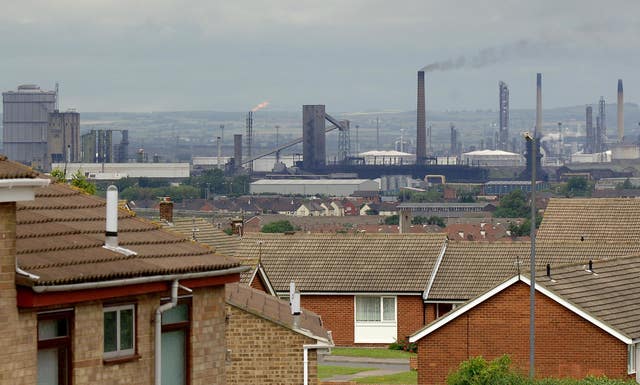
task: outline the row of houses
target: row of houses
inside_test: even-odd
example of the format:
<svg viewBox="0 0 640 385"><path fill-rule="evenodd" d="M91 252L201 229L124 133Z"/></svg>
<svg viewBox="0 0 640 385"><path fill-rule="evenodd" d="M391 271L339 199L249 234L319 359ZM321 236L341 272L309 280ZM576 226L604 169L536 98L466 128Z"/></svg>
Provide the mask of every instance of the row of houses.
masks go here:
<svg viewBox="0 0 640 385"><path fill-rule="evenodd" d="M300 309L267 293L258 266L237 259L135 216L132 212L118 207L117 190L109 188L106 201L62 184L58 184L26 167L0 157L0 319L0 383L31 384L240 384L265 382L299 384L317 382L317 351L332 346L332 339L318 315L306 309Z"/></svg>
<svg viewBox="0 0 640 385"><path fill-rule="evenodd" d="M406 339L419 344L419 384L444 384L447 374L463 360L479 355L490 358L509 353L516 365L526 371L528 359L529 242L469 242L450 239L444 234L246 234L237 241L235 255L239 258L258 259L276 296L288 297L288 284L295 280L303 306L319 314L338 345L384 344ZM538 233L536 251L537 280L536 373L541 376L568 376L605 375L618 378L635 377L640 324L635 305L640 297L637 270L640 266L640 207L635 199L551 199Z"/></svg>

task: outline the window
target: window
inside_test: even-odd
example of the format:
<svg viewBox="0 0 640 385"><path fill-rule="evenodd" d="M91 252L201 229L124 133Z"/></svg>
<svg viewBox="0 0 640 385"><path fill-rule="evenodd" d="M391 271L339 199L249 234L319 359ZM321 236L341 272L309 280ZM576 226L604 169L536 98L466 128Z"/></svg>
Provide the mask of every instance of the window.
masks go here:
<svg viewBox="0 0 640 385"><path fill-rule="evenodd" d="M628 345L628 374L632 374L636 372L636 364L635 360L636 352L636 345L634 344L630 344L632 345Z"/></svg>
<svg viewBox="0 0 640 385"><path fill-rule="evenodd" d="M180 385L184 385L188 383L188 363L190 316L190 302L179 302L177 306L167 311L162 314L162 354L161 358L162 362L162 375L161 373L162 384Z"/></svg>
<svg viewBox="0 0 640 385"><path fill-rule="evenodd" d="M66 311L61 311L42 313L38 314L38 342L37 365L38 372L37 385L69 385L71 382L71 334L73 310Z"/></svg>
<svg viewBox="0 0 640 385"><path fill-rule="evenodd" d="M108 359L135 355L135 305L129 304L130 305L110 306L104 308L103 316L104 318L104 358Z"/></svg>
<svg viewBox="0 0 640 385"><path fill-rule="evenodd" d="M376 297L358 296L356 299L356 322L395 322L396 318L396 297Z"/></svg>

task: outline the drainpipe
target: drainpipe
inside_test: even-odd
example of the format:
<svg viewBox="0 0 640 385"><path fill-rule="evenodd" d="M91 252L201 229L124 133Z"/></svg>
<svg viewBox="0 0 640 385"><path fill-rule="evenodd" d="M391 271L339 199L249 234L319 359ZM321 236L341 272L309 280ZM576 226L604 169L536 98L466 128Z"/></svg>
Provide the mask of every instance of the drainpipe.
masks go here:
<svg viewBox="0 0 640 385"><path fill-rule="evenodd" d="M316 343L317 344L307 344L303 345L303 385L309 385L308 377L309 373L308 364L308 349L317 349L330 348L334 344L329 345Z"/></svg>
<svg viewBox="0 0 640 385"><path fill-rule="evenodd" d="M173 308L177 305L178 297L178 291L179 283L177 279L172 282L171 293L171 301L161 305L156 309L155 318L155 385L161 385L162 358L161 353L162 349L161 332L162 313Z"/></svg>

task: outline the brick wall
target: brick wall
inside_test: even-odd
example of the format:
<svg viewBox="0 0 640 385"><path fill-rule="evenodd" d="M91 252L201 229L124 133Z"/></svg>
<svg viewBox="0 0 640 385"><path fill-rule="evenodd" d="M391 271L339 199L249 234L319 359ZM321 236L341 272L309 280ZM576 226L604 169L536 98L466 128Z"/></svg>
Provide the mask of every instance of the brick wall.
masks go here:
<svg viewBox="0 0 640 385"><path fill-rule="evenodd" d="M160 295L146 295L132 298L131 302L136 304L136 329L137 359L117 364L103 364L103 303L99 301L79 304L75 308L75 324L73 340L73 374L74 384L101 384L108 385L115 384L152 385L154 381L154 353L155 349L154 330L155 312L160 303ZM224 338L225 328L224 287L195 289L192 298L192 317L190 334L191 360L191 385L203 384L212 385L225 383L225 353Z"/></svg>
<svg viewBox="0 0 640 385"><path fill-rule="evenodd" d="M230 351L227 364L227 384L294 384L298 385L303 383L303 344L315 344L315 340L240 309L233 306L227 305L227 310L229 318L226 335L227 347ZM317 355L315 350L309 350L309 384L317 384Z"/></svg>
<svg viewBox="0 0 640 385"><path fill-rule="evenodd" d="M0 384L35 384L37 376L36 358L37 354L37 337L36 330L37 322L35 312L18 312L16 300L15 273L15 239L16 233L15 202L0 203L0 331L0 348Z"/></svg>
<svg viewBox="0 0 640 385"><path fill-rule="evenodd" d="M301 298L302 307L310 310L320 315L326 329L331 330L334 342L338 346L345 346L354 345L354 329L355 325L354 316L354 296L303 296ZM405 339L423 326L423 304L421 296L397 296L397 310L398 326L397 339L401 340Z"/></svg>
<svg viewBox="0 0 640 385"><path fill-rule="evenodd" d="M480 355L491 360L503 354L509 354L514 365L526 373L528 369L529 335L529 285L517 283L420 340L418 350L419 357L418 384L444 384L448 373L456 369L461 361ZM536 298L536 374L541 377L583 377L590 374L619 378L627 377L627 346L610 335L538 292Z"/></svg>
<svg viewBox="0 0 640 385"><path fill-rule="evenodd" d="M266 293L268 291L260 276L260 273L256 273L255 277L251 283L250 287L254 289L259 290Z"/></svg>
<svg viewBox="0 0 640 385"><path fill-rule="evenodd" d="M354 297L337 295L331 296L310 296L301 295L301 306L320 315L322 319L325 329L332 331L333 340L336 346L354 345Z"/></svg>

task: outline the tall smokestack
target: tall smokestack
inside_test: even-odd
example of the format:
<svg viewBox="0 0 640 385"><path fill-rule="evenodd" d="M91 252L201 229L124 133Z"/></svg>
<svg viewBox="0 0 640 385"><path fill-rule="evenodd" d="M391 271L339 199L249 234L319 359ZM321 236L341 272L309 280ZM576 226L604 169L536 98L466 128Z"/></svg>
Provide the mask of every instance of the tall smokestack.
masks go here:
<svg viewBox="0 0 640 385"><path fill-rule="evenodd" d="M586 147L584 152L590 154L595 152L595 134L593 124L593 115L591 106L586 106Z"/></svg>
<svg viewBox="0 0 640 385"><path fill-rule="evenodd" d="M418 71L417 100L417 123L416 127L417 131L416 146L416 164L424 164L426 156L426 116L425 93L425 71Z"/></svg>
<svg viewBox="0 0 640 385"><path fill-rule="evenodd" d="M536 139L542 137L542 74L537 72L537 78L536 109L536 123L534 135Z"/></svg>
<svg viewBox="0 0 640 385"><path fill-rule="evenodd" d="M234 166L236 170L240 169L242 162L242 135L240 134L235 134L234 137Z"/></svg>
<svg viewBox="0 0 640 385"><path fill-rule="evenodd" d="M618 139L619 144L623 141L624 133L624 116L623 107L624 103L623 98L623 86L622 79L618 79L617 98L617 117Z"/></svg>

